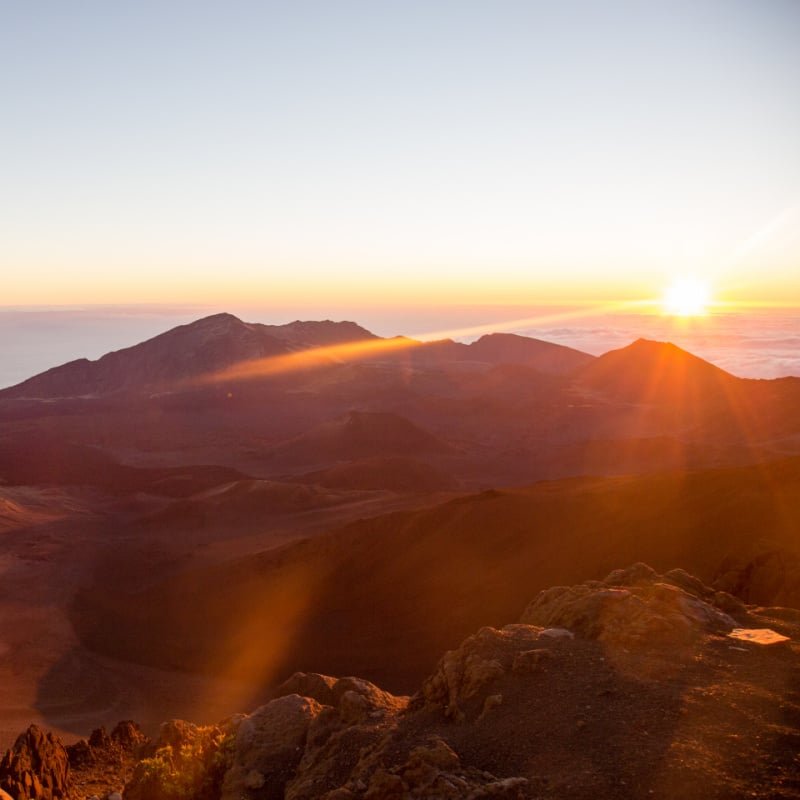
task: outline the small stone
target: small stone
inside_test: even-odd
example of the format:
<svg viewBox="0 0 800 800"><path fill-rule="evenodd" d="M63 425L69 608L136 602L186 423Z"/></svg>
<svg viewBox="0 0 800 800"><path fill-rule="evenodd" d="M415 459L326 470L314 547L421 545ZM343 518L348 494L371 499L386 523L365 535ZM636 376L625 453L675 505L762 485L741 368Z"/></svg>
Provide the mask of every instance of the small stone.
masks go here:
<svg viewBox="0 0 800 800"><path fill-rule="evenodd" d="M251 770L245 777L243 781L244 787L250 789L261 789L265 784L265 776L260 772L256 770ZM109 798L109 800L113 800L115 799Z"/></svg>
<svg viewBox="0 0 800 800"><path fill-rule="evenodd" d="M754 629L736 628L727 635L730 637L742 641L754 644L767 646L769 645L782 644L789 641L789 637L782 635L771 629Z"/></svg>
<svg viewBox="0 0 800 800"><path fill-rule="evenodd" d="M574 639L574 635L569 629L554 627L552 628L546 628L540 632L539 636L552 639Z"/></svg>
<svg viewBox="0 0 800 800"><path fill-rule="evenodd" d="M503 698L502 694L494 694L486 697L483 706L482 712L479 718L479 721L485 717L489 712L503 704Z"/></svg>

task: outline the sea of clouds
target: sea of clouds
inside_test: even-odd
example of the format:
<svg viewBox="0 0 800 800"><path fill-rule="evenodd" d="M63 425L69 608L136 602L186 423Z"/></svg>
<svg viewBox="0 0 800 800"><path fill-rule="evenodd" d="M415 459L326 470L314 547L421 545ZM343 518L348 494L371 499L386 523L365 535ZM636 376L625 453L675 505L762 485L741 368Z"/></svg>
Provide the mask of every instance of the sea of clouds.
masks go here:
<svg viewBox="0 0 800 800"><path fill-rule="evenodd" d="M523 332L529 335L577 348L596 355L625 346L637 338L671 342L740 377L765 378L800 376L800 311L775 310L768 311L758 311L717 314L695 321L665 318L657 315L621 315L555 327L532 328Z"/></svg>
<svg viewBox="0 0 800 800"><path fill-rule="evenodd" d="M800 309L786 310L775 309L718 313L694 320L673 319L659 314L601 313L571 309L516 307L442 307L421 305L417 307L265 308L229 309L246 322L283 323L298 319L350 319L385 337L400 334L413 336L448 335L467 341L488 330L515 332L566 345L597 355L624 346L639 338L669 341L741 377L769 378L800 374ZM79 358L95 359L107 352L130 346L176 326L224 309L196 306L119 306L115 307L0 309L0 387L10 386L51 367ZM563 312L563 321L553 321Z"/></svg>

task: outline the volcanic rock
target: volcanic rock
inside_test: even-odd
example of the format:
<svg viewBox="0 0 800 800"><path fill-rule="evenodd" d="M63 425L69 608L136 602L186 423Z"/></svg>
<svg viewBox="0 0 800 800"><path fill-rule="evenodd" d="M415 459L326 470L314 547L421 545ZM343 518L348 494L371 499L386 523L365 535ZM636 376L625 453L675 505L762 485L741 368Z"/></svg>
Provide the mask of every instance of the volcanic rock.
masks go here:
<svg viewBox="0 0 800 800"><path fill-rule="evenodd" d="M296 672L277 689L277 697L294 694L312 698L321 704L337 707L340 713L344 715L355 713L360 717L362 712L355 712L356 708L367 714L379 714L385 712L396 712L406 707L409 698L395 696L381 689L369 681L354 677L334 678L316 673Z"/></svg>
<svg viewBox="0 0 800 800"><path fill-rule="evenodd" d="M678 577L684 588L666 581L645 565L636 564L627 570L613 572L602 583L592 582L570 587L555 587L542 591L523 613L522 622L534 625L563 627L589 638L622 648L640 646L644 643L654 647L688 643L710 633L731 631L737 625L736 620L713 604L714 590L706 587L696 579L688 580Z"/></svg>
<svg viewBox="0 0 800 800"><path fill-rule="evenodd" d="M61 741L52 732L45 732L35 725L31 725L25 732L18 737L14 745L5 755L0 764L0 787L17 800L54 800L67 797L69 785L69 765L67 753Z"/></svg>
<svg viewBox="0 0 800 800"><path fill-rule="evenodd" d="M85 796L103 795L106 789L109 775L116 775L120 789L132 777L134 765L141 755L148 741L137 724L131 721L123 721L118 723L109 735L104 727L94 730L88 740L83 739L65 748L69 759L71 794L78 797Z"/></svg>
<svg viewBox="0 0 800 800"><path fill-rule="evenodd" d="M296 768L302 757L310 725L322 710L322 706L314 699L292 694L276 699L258 709L240 723L236 732L233 747L232 763L223 780L221 800L239 800L256 795L260 798L283 798L286 784L294 774Z"/></svg>
<svg viewBox="0 0 800 800"><path fill-rule="evenodd" d="M484 626L477 634L466 639L457 650L448 651L440 661L435 671L423 684L421 694L427 704L442 709L446 717L462 722L468 715L475 716L483 712L487 698L495 693L492 688L496 681L516 665L519 672L519 658L521 653L530 653L536 645L545 646L545 641L540 636L542 629L528 625L518 624L506 626L500 630ZM536 658L528 655L529 660Z"/></svg>

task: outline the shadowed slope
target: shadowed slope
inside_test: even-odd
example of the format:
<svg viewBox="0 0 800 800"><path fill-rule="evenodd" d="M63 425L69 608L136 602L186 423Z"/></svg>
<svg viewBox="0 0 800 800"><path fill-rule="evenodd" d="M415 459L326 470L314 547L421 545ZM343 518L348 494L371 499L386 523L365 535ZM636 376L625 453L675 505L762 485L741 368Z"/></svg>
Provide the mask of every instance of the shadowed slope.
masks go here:
<svg viewBox="0 0 800 800"><path fill-rule="evenodd" d="M431 492L455 489L455 481L447 476L443 471L415 458L399 456L377 456L353 461L294 477L295 481L333 488L346 489L388 490L402 492Z"/></svg>
<svg viewBox="0 0 800 800"><path fill-rule="evenodd" d="M218 661L221 631L240 647L258 649L281 633L282 652L269 651L272 675L298 668L364 676L383 682L388 688L405 690L422 676L440 650L453 646L471 630L519 615L531 594L546 586L601 577L617 563L645 560L661 570L680 566L753 602L800 605L800 459L767 466L632 478L567 480L543 483L524 490L484 492L422 511L396 513L356 523L332 535L320 537L214 570L175 576L155 591L124 597L114 588L93 587L75 606L74 623L88 645L130 659L224 673L228 666ZM283 620L281 608L267 603L275 587L288 584L301 616ZM253 649L253 669L268 655Z"/></svg>
<svg viewBox="0 0 800 800"><path fill-rule="evenodd" d="M215 486L244 478L243 474L235 469L213 465L194 465L154 468L139 468L121 464L97 448L72 443L44 435L27 435L0 440L0 483L12 486L89 486L117 494L128 494L141 492L170 497L185 497Z"/></svg>
<svg viewBox="0 0 800 800"><path fill-rule="evenodd" d="M297 322L275 326L244 323L233 315L223 313L204 318L189 324L177 327L135 346L107 354L96 361L82 359L51 369L20 384L0 392L0 397L61 397L105 394L118 391L166 388L184 380L215 372L238 363L282 355L300 349L377 338L353 322Z"/></svg>
<svg viewBox="0 0 800 800"><path fill-rule="evenodd" d="M532 366L541 372L555 374L566 374L595 361L595 357L573 348L519 335L504 333L495 333L482 336L468 347L471 358L496 364L520 364Z"/></svg>
<svg viewBox="0 0 800 800"><path fill-rule="evenodd" d="M398 414L352 411L347 414L317 427L275 448L274 457L281 463L297 463L310 464L335 462L387 455L441 454L451 452L451 448L443 441Z"/></svg>
<svg viewBox="0 0 800 800"><path fill-rule="evenodd" d="M59 397L102 394L123 390L138 390L157 387L216 370L239 361L284 353L287 348L284 343L229 314L218 314L173 329L135 346L107 354L96 361L82 359L52 369L0 393L0 397Z"/></svg>

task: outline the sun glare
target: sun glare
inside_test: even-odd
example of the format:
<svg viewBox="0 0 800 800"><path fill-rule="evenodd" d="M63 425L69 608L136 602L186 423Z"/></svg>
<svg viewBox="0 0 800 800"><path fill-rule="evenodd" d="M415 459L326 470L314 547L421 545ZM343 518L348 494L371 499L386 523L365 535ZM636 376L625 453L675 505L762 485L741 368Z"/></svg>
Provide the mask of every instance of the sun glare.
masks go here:
<svg viewBox="0 0 800 800"><path fill-rule="evenodd" d="M664 313L676 316L697 316L706 314L711 299L709 284L694 278L683 278L676 281L665 290L662 301L662 305Z"/></svg>

